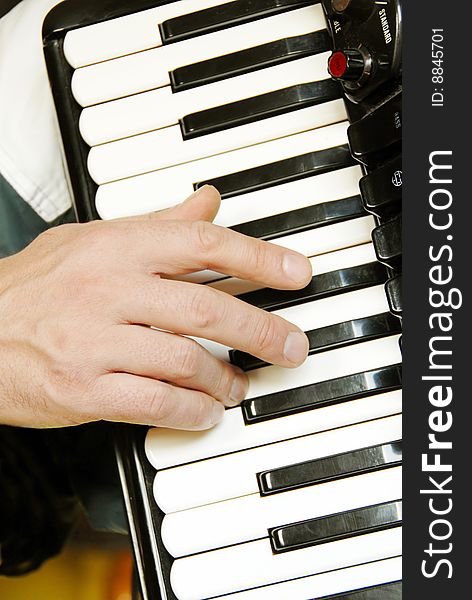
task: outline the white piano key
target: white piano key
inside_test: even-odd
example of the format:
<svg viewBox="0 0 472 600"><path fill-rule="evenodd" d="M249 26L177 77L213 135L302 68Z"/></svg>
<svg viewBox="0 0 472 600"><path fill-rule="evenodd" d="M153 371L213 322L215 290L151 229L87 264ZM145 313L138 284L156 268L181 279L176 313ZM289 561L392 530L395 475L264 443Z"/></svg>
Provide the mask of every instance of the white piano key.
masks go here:
<svg viewBox="0 0 472 600"><path fill-rule="evenodd" d="M395 390L319 409L299 413L250 425L246 425L239 407L226 410L223 420L212 429L204 432L191 432L157 428L151 428L146 436L145 447L147 458L156 469L163 469L174 466L259 446L296 437L396 414L401 413L401 390Z"/></svg>
<svg viewBox="0 0 472 600"><path fill-rule="evenodd" d="M277 526L329 515L366 506L398 499L401 495L401 481L402 467L398 466L392 468L289 491L265 497L254 494L165 515L160 530L163 543L169 553L175 558L259 539L267 536L268 529Z"/></svg>
<svg viewBox="0 0 472 600"><path fill-rule="evenodd" d="M315 275L376 261L375 253L372 242L356 246L346 248L337 251L310 257L310 261L313 273ZM219 274L213 271L207 271L203 274L207 277L208 285L214 288L232 295L236 295L262 288L262 285L256 283L236 278L224 278ZM201 281L197 273L193 277L187 276L184 278L191 281Z"/></svg>
<svg viewBox="0 0 472 600"><path fill-rule="evenodd" d="M329 172L245 194L227 199L222 203L214 222L219 225L230 226L255 220L301 208L356 195L359 193L358 183L362 173L360 167L354 166Z"/></svg>
<svg viewBox="0 0 472 600"><path fill-rule="evenodd" d="M343 100L339 99L315 106L264 119L251 123L188 140L183 140L180 126L176 125L155 131L97 146L91 149L88 156L88 170L96 181L111 181L208 157L218 154L340 122L347 119ZM117 123L124 123L118 119Z"/></svg>
<svg viewBox="0 0 472 600"><path fill-rule="evenodd" d="M259 493L256 474L260 472L358 449L401 439L401 416L392 416L383 419L364 423L268 445L161 471L156 474L153 487L154 499L162 511L166 514L189 509L246 495Z"/></svg>
<svg viewBox="0 0 472 600"><path fill-rule="evenodd" d="M359 589L399 581L402 577L402 557L396 557L328 572L317 575L313 575L258 588L234 593L228 596L226 600L274 600L313 599L348 592Z"/></svg>
<svg viewBox="0 0 472 600"><path fill-rule="evenodd" d="M388 558L400 555L402 542L401 527L391 529L289 552L273 555L268 538L176 560L171 567L171 587L179 600L198 600L277 582L281 582L309 574L317 574L355 565Z"/></svg>
<svg viewBox="0 0 472 600"><path fill-rule="evenodd" d="M296 36L312 32L325 26L321 5L314 5L301 9L225 30L124 58L118 61L107 62L80 70L74 77L74 85L87 89L94 86L97 81L129 79L137 71L143 76L153 78L149 84L152 89L170 85L169 72L179 67L286 37ZM176 123L168 117L175 114L174 108L168 115L155 110L160 93L148 92L142 94L87 108L82 113L80 119L80 130L86 142L91 146L156 129L166 124ZM320 70L320 79L327 78L326 59L324 69ZM223 103L217 95L212 99L213 105ZM198 111L190 102L190 113Z"/></svg>
<svg viewBox="0 0 472 600"><path fill-rule="evenodd" d="M83 111L80 118L79 126L83 139L91 146L105 144L91 149L89 163L103 169L107 167L107 162L117 162L126 160L128 156L137 153L145 156L149 151L156 154L156 168L162 168L257 143L335 123L346 119L346 112L342 100L335 100L311 107L232 128L230 137L227 130L183 141L180 125L175 125L175 119L162 117L164 114L154 101L157 92L150 92L141 96L143 101L133 120L129 119L113 106L119 102L100 105ZM144 121L150 116L171 122L154 132ZM141 120L143 124L137 136L133 130ZM106 136L101 136L100 127L110 129ZM138 104L137 96L126 99ZM113 174L109 179L118 179ZM117 164L116 169L123 170ZM164 154L162 148L168 150Z"/></svg>
<svg viewBox="0 0 472 600"><path fill-rule="evenodd" d="M375 225L373 217L369 216L365 216L343 222L330 225L285 236L271 240L272 244L292 250L311 257L333 252L341 249L368 243L371 239L371 232Z"/></svg>
<svg viewBox="0 0 472 600"><path fill-rule="evenodd" d="M102 185L98 188L96 196L96 206L101 218L108 219L129 214L140 214L177 204L192 193L194 184L203 181L253 168L307 153L342 145L347 142L347 121L325 127L270 141L177 166Z"/></svg>
<svg viewBox="0 0 472 600"><path fill-rule="evenodd" d="M116 65L112 62L74 71L71 82L71 91L78 104L83 107L87 107L137 94L135 97L126 99L119 105L119 110L124 111L127 119L132 120L135 113L142 109L143 101L148 108L149 103L142 99L142 92L156 91L151 96L151 104L156 111L163 111L163 121L157 121L159 127L177 122L180 117L202 110L279 89L292 85L327 78L326 66L329 53L327 52L277 65L173 94L172 88L167 86L156 89L154 72L140 62L121 59L119 64L121 73L116 73ZM106 106L98 112L107 114ZM124 66L128 67L125 74Z"/></svg>
<svg viewBox="0 0 472 600"><path fill-rule="evenodd" d="M158 7L72 30L66 34L64 42L64 52L66 59L72 67L76 68L155 47L162 44L158 26L165 20L188 14L216 6L225 4L232 0L182 0L178 2L171 2Z"/></svg>
<svg viewBox="0 0 472 600"><path fill-rule="evenodd" d="M347 168L297 180L226 199L222 202L214 223L226 227L260 219L287 212L287 209L292 210L321 203L357 195L359 191L359 180L362 176L361 168L357 166L347 167ZM110 218L133 216L135 209L132 202L128 202L127 206L119 206L125 214L117 214ZM167 202L165 198L157 197L153 203L166 208L174 205ZM291 199L287 206L287 198ZM148 210L157 210L153 207Z"/></svg>
<svg viewBox="0 0 472 600"><path fill-rule="evenodd" d="M304 331L321 328L341 322L357 319L388 311L388 305L384 291L384 286L379 285L373 287L354 291L274 311L273 313L293 323Z"/></svg>
<svg viewBox="0 0 472 600"><path fill-rule="evenodd" d="M214 222L219 225L229 227L233 225L250 221L321 203L359 194L358 182L362 176L361 167L353 166L333 171L260 190L227 199L222 203ZM132 201L127 206L119 207L128 212L114 215L108 218L132 216L136 214ZM162 208L169 208L173 203L167 203L165 198L158 197L155 202ZM147 210L158 210L152 207Z"/></svg>
<svg viewBox="0 0 472 600"><path fill-rule="evenodd" d="M400 336L396 335L325 352L320 354L309 356L303 364L295 369L287 369L273 365L257 369L248 373L249 385L247 399L255 398L280 391L296 388L313 383L324 381L401 362L401 355L398 341Z"/></svg>

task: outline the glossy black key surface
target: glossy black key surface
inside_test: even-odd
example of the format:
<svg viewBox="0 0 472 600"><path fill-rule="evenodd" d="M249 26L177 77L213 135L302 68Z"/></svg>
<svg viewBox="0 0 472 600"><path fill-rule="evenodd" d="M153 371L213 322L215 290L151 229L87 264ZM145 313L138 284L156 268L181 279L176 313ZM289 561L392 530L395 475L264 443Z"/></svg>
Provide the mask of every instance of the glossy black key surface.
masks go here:
<svg viewBox="0 0 472 600"><path fill-rule="evenodd" d="M248 222L232 226L231 230L256 238L268 240L282 236L333 224L366 215L360 196L353 196L346 198L322 203Z"/></svg>
<svg viewBox="0 0 472 600"><path fill-rule="evenodd" d="M373 230L372 237L374 247L378 260L394 269L401 269L402 249L402 218L399 216L384 223Z"/></svg>
<svg viewBox="0 0 472 600"><path fill-rule="evenodd" d="M392 528L400 525L402 520L402 502L398 500L344 512L280 527L269 529L269 536L273 552L279 553L330 542Z"/></svg>
<svg viewBox="0 0 472 600"><path fill-rule="evenodd" d="M169 73L172 87L174 92L182 91L222 80L227 78L245 74L259 69L273 66L294 60L322 53L332 49L332 41L326 29L316 32L279 40L200 62L181 67Z"/></svg>
<svg viewBox="0 0 472 600"><path fill-rule="evenodd" d="M359 589L349 592L309 599L312 600L402 600L402 581L396 581L390 583Z"/></svg>
<svg viewBox="0 0 472 600"><path fill-rule="evenodd" d="M401 364L388 366L296 388L273 393L244 401L241 406L244 419L247 425L270 419L323 407L367 396L395 390L401 388Z"/></svg>
<svg viewBox="0 0 472 600"><path fill-rule="evenodd" d="M277 14L315 3L309 0L239 0L173 18L163 22L159 26L161 37L163 44L179 41L204 34L208 34L230 26L234 26Z"/></svg>
<svg viewBox="0 0 472 600"><path fill-rule="evenodd" d="M400 151L402 132L401 94L396 94L385 103L362 119L351 124L348 129L348 137L352 153L356 159L368 165L375 165L388 159Z"/></svg>
<svg viewBox="0 0 472 600"><path fill-rule="evenodd" d="M390 310L394 315L398 317L402 317L402 275L398 275L386 281L385 288L388 302Z"/></svg>
<svg viewBox="0 0 472 600"><path fill-rule="evenodd" d="M234 127L243 125L296 110L336 100L342 96L340 85L331 79L296 85L239 101L205 110L185 116L179 121L184 140L206 135Z"/></svg>
<svg viewBox="0 0 472 600"><path fill-rule="evenodd" d="M335 147L305 154L235 173L194 184L194 190L206 184L210 184L217 188L223 199L237 195L308 177L317 175L351 166L356 164L346 144Z"/></svg>
<svg viewBox="0 0 472 600"><path fill-rule="evenodd" d="M392 160L362 178L359 183L363 201L366 210L380 217L385 217L401 210L402 190L402 166L401 155L399 155Z"/></svg>
<svg viewBox="0 0 472 600"><path fill-rule="evenodd" d="M335 324L306 332L309 342L309 355L361 342L401 333L400 321L390 313L383 313L367 317ZM231 350L229 354L231 362L246 371L266 366L269 364L249 354L238 350Z"/></svg>
<svg viewBox="0 0 472 600"><path fill-rule="evenodd" d="M336 480L347 477L371 472L401 464L402 460L402 453L401 442L397 441L356 450L327 457L270 470L257 474L260 495L265 496L290 490Z"/></svg>
<svg viewBox="0 0 472 600"><path fill-rule="evenodd" d="M340 293L371 286L385 283L388 278L387 269L377 262L373 262L337 270L313 276L311 282L304 288L300 290L277 290L270 288L265 288L241 294L236 297L252 305L268 310L274 310L334 295Z"/></svg>

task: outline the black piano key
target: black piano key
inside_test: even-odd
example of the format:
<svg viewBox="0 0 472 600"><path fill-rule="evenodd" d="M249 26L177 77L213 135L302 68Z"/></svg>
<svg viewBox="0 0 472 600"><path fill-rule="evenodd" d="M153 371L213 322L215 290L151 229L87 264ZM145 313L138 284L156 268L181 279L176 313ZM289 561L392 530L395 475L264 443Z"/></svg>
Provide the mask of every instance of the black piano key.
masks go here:
<svg viewBox="0 0 472 600"><path fill-rule="evenodd" d="M378 260L394 269L401 270L402 248L402 218L399 216L380 225L373 230L372 237L374 247Z"/></svg>
<svg viewBox="0 0 472 600"><path fill-rule="evenodd" d="M401 94L396 94L381 106L358 121L351 124L348 129L348 135L351 151L356 159L368 165L375 165L388 159L394 154L398 153L400 149L402 134Z"/></svg>
<svg viewBox="0 0 472 600"><path fill-rule="evenodd" d="M266 496L299 488L323 483L348 477L372 472L401 464L402 460L402 453L401 442L397 441L338 454L323 458L304 462L258 473L257 477L260 494Z"/></svg>
<svg viewBox="0 0 472 600"><path fill-rule="evenodd" d="M178 92L215 82L231 77L242 75L259 69L273 66L293 60L318 54L332 49L332 41L326 29L316 32L279 40L229 54L181 67L169 73L172 87L174 92Z"/></svg>
<svg viewBox="0 0 472 600"><path fill-rule="evenodd" d="M389 583L383 584L355 590L350 592L326 596L319 598L313 598L309 600L402 600L402 581L396 581Z"/></svg>
<svg viewBox="0 0 472 600"><path fill-rule="evenodd" d="M372 395L399 389L401 385L401 365L391 365L384 367L362 372L283 391L278 392L243 401L241 406L244 419L247 425L274 418L336 404Z"/></svg>
<svg viewBox="0 0 472 600"><path fill-rule="evenodd" d="M305 154L220 177L200 182L193 185L195 190L207 183L217 188L223 199L280 184L348 167L356 164L350 153L347 144Z"/></svg>
<svg viewBox="0 0 472 600"><path fill-rule="evenodd" d="M270 288L265 288L241 294L236 297L250 304L266 310L274 310L326 297L345 292L385 283L388 278L386 267L377 262L373 262L337 270L313 276L311 282L304 288L300 290L278 290Z"/></svg>
<svg viewBox="0 0 472 600"><path fill-rule="evenodd" d="M342 97L341 89L338 83L330 79L296 85L224 105L205 110L185 116L180 121L183 139L186 140L210 134L227 129L243 125L289 112L335 100Z"/></svg>
<svg viewBox="0 0 472 600"><path fill-rule="evenodd" d="M309 342L309 355L361 342L401 333L401 326L399 320L390 313L383 313L354 320L343 322L306 332ZM254 356L239 350L231 350L229 354L232 363L247 371L266 366L269 364Z"/></svg>
<svg viewBox="0 0 472 600"><path fill-rule="evenodd" d="M232 226L230 229L248 236L266 240L273 239L285 235L313 229L364 216L366 215L360 196L353 196L347 198L326 202L311 206Z"/></svg>
<svg viewBox="0 0 472 600"><path fill-rule="evenodd" d="M386 281L385 288L388 302L390 310L394 315L401 318L402 316L402 275L398 275Z"/></svg>
<svg viewBox="0 0 472 600"><path fill-rule="evenodd" d="M162 42L166 44L183 40L203 34L208 34L232 26L239 25L265 17L275 15L290 10L302 7L314 2L309 0L238 0L232 2L173 18L163 22L159 26Z"/></svg>
<svg viewBox="0 0 472 600"><path fill-rule="evenodd" d="M400 212L401 208L402 192L402 168L401 155L399 155L392 160L362 178L359 183L363 201L366 210L380 217L385 217Z"/></svg>
<svg viewBox="0 0 472 600"><path fill-rule="evenodd" d="M402 521L402 503L399 499L395 501L388 502L322 517L280 527L269 529L269 536L273 552L278 553L289 551L339 540L374 532L389 529L400 525Z"/></svg>

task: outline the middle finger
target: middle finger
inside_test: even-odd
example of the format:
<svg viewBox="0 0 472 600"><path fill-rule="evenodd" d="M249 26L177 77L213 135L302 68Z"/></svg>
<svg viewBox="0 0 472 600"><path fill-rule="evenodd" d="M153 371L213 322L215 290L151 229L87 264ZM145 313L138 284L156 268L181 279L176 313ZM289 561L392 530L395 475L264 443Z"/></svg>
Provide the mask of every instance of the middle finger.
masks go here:
<svg viewBox="0 0 472 600"><path fill-rule="evenodd" d="M136 293L122 295L121 317L125 322L149 325L175 333L208 339L247 352L268 362L288 367L299 366L305 359L308 352L308 338L299 328L280 317L250 305L221 291L202 285L153 277L147 277L134 287Z"/></svg>

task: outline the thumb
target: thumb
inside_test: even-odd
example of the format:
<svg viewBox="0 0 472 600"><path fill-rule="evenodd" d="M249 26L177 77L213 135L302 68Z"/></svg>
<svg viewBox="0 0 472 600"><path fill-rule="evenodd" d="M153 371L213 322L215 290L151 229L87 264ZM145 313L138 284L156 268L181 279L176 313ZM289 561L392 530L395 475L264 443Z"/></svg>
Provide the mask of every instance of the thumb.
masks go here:
<svg viewBox="0 0 472 600"><path fill-rule="evenodd" d="M213 221L217 214L221 203L221 197L217 189L210 185L206 185L197 190L182 203L174 207L154 213L152 217L159 220L179 220L194 221L198 220Z"/></svg>

